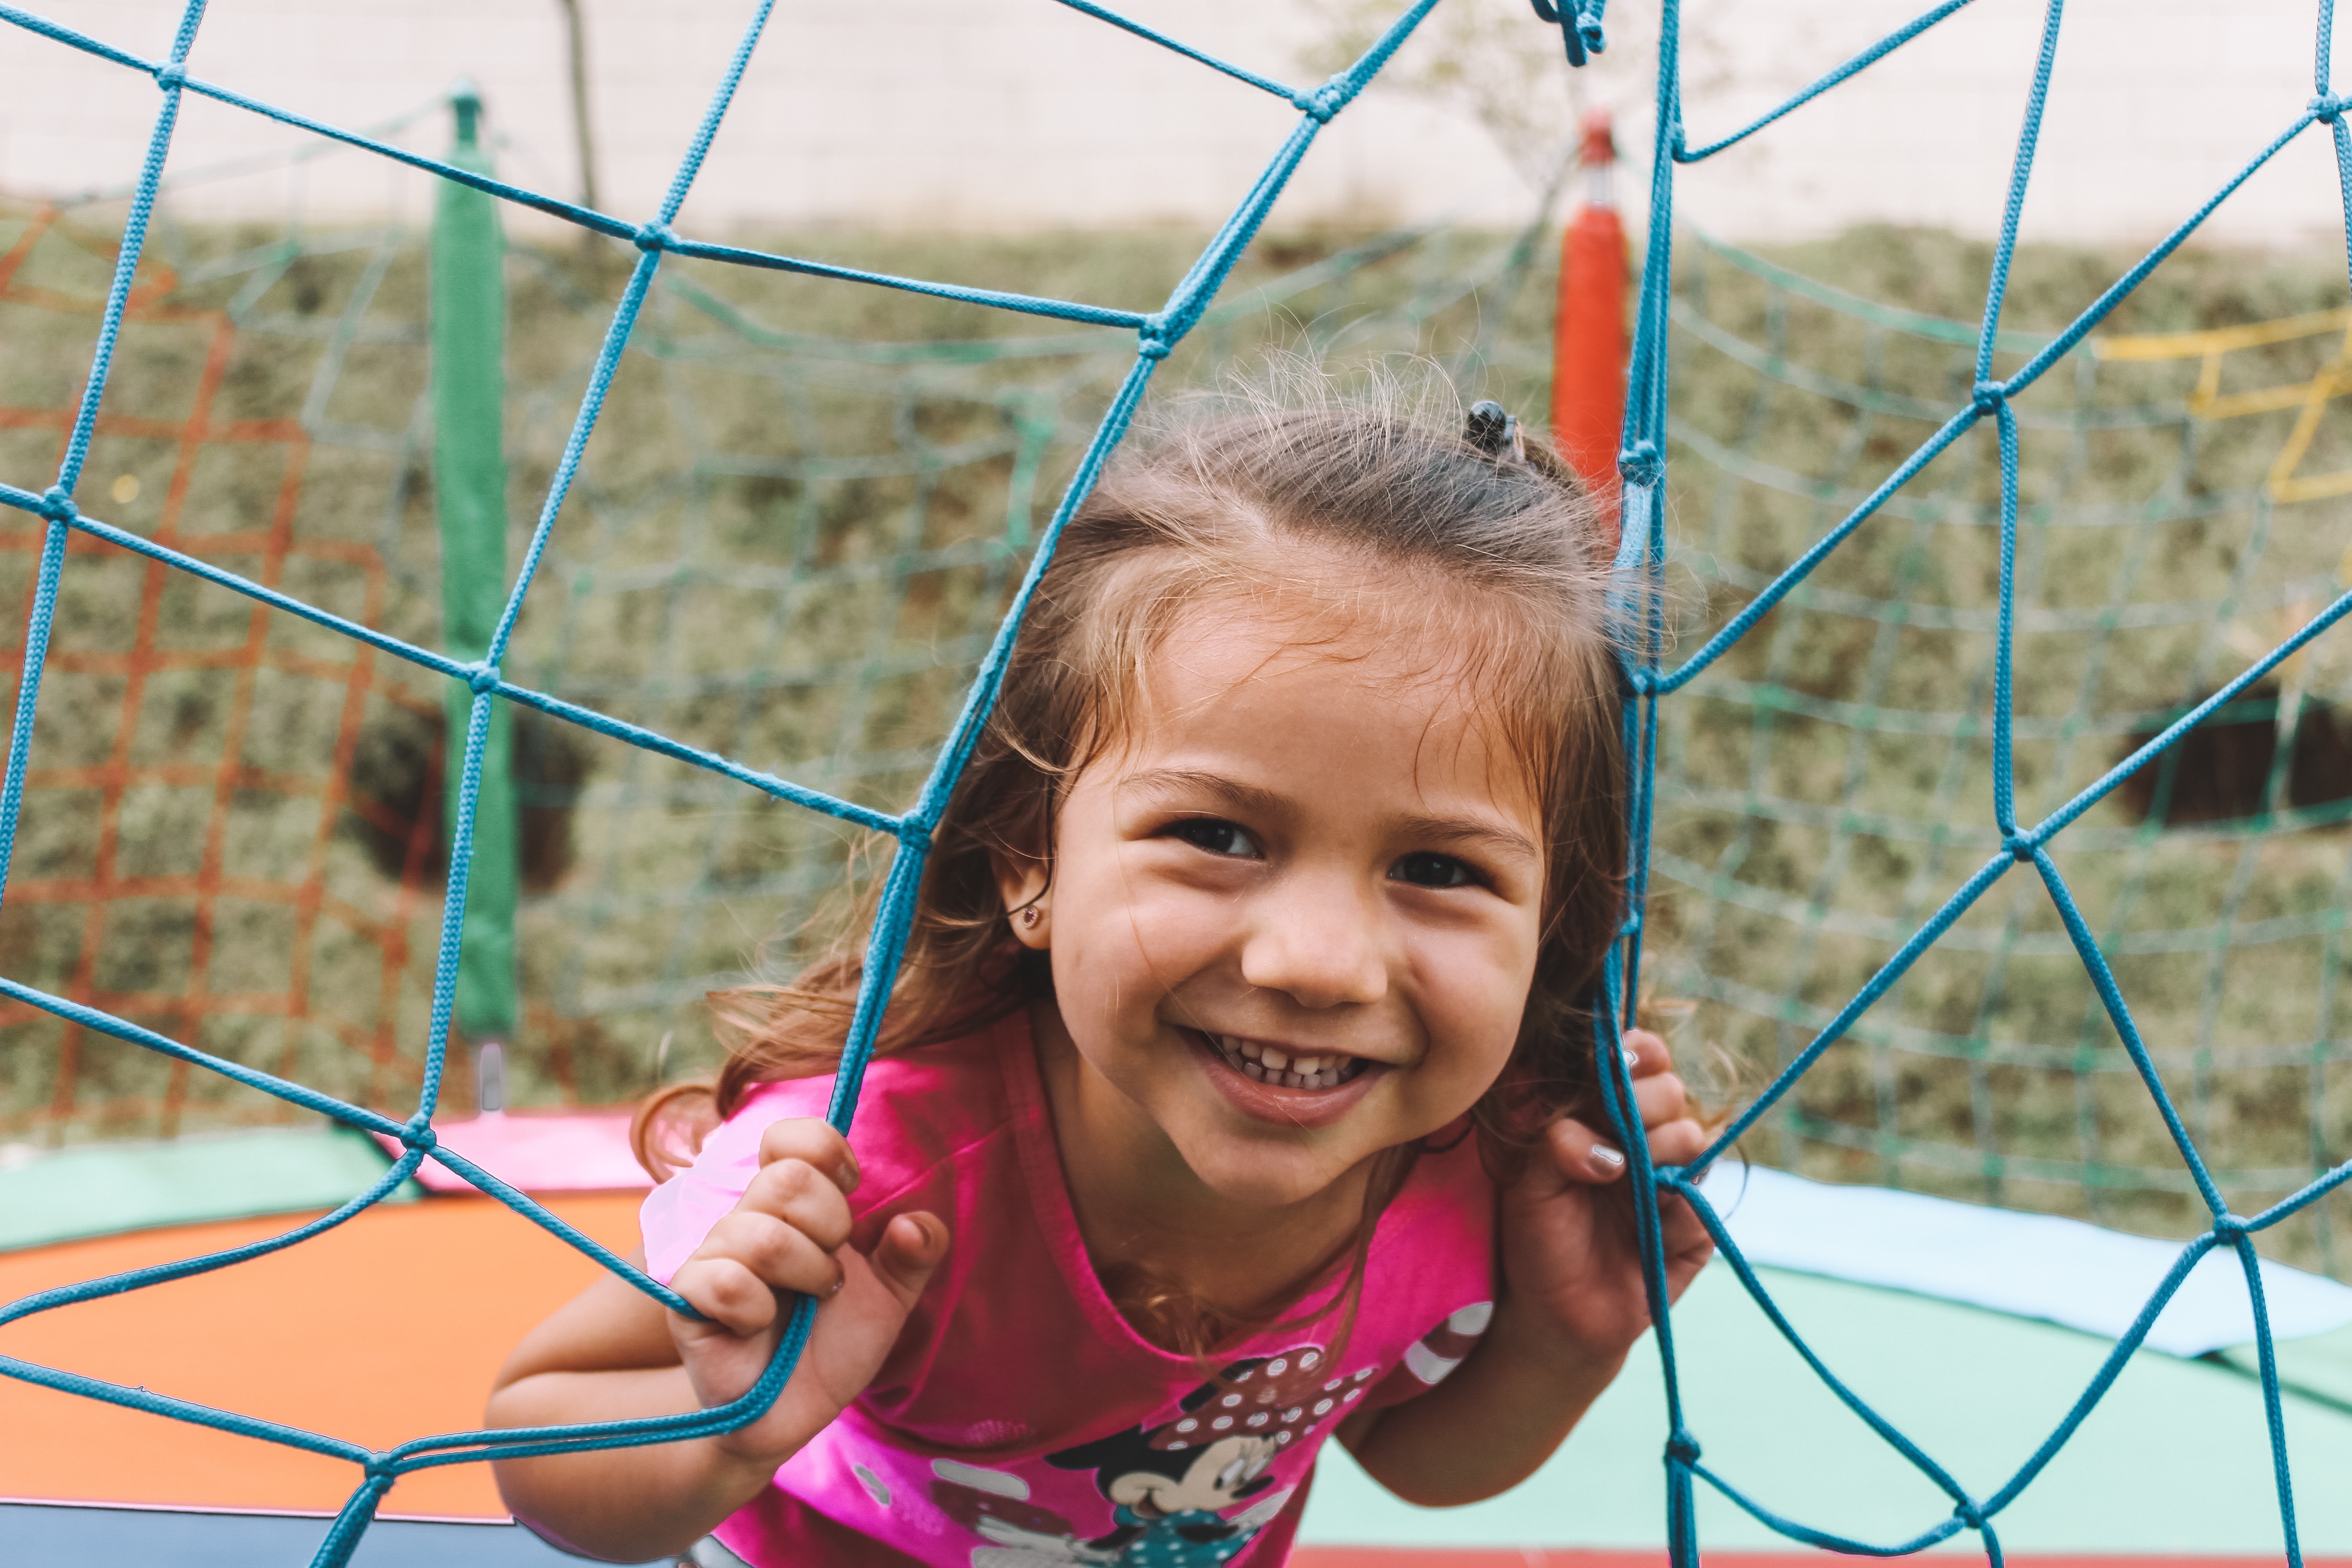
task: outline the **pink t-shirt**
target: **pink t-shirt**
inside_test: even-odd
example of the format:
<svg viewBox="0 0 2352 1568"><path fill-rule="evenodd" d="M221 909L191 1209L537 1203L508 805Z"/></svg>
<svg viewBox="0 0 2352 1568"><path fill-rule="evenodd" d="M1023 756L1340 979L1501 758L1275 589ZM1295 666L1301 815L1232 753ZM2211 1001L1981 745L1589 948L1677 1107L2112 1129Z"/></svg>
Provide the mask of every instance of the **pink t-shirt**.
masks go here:
<svg viewBox="0 0 2352 1568"><path fill-rule="evenodd" d="M1337 1321L1269 1336L1228 1352L1212 1381L1194 1360L1141 1339L1111 1303L1087 1259L1066 1189L1025 1018L1018 1014L978 1034L872 1063L852 1136L862 1171L852 1244L867 1249L891 1215L928 1208L952 1227L953 1244L876 1379L842 1416L778 1470L773 1488L719 1526L718 1539L756 1568L795 1568L839 1558L840 1536L810 1510L919 1563L957 1568L1048 1568L1060 1563L1153 1568L1213 1568L1256 1544L1250 1568L1273 1568L1286 1557L1318 1446L1345 1414L1412 1396L1450 1373L1486 1327L1495 1297L1494 1195L1470 1139L1422 1160L1377 1226L1357 1321L1336 1358L1328 1349ZM648 1272L667 1282L750 1184L763 1129L779 1119L824 1115L831 1079L764 1084L709 1137L693 1165L654 1191L642 1210Z"/></svg>

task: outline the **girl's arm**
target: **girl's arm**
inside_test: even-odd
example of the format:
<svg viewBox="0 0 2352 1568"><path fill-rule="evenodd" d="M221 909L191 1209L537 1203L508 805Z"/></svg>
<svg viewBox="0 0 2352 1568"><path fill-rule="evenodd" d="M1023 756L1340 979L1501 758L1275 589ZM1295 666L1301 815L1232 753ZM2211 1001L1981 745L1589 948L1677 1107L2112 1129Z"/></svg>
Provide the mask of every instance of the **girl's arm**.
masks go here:
<svg viewBox="0 0 2352 1568"><path fill-rule="evenodd" d="M493 1461L493 1468L506 1505L521 1521L569 1551L614 1561L640 1562L680 1550L753 1496L773 1473L724 1452L714 1438L557 1457ZM501 1368L488 1405L488 1422L497 1427L564 1425L685 1413L699 1408L661 1306L615 1278L606 1274L531 1331Z"/></svg>
<svg viewBox="0 0 2352 1568"><path fill-rule="evenodd" d="M808 1346L768 1414L735 1433L668 1444L492 1462L501 1493L512 1513L541 1534L578 1553L632 1563L681 1552L769 1485L777 1468L828 1424L874 1377L948 1243L944 1226L929 1214L900 1215L887 1223L870 1257L847 1246L857 1168L844 1140L821 1120L777 1122L763 1136L759 1176L670 1283L705 1316L700 1321L672 1313L615 1277L603 1277L529 1334L500 1371L488 1406L488 1423L499 1428L598 1422L693 1412L731 1401L751 1385L772 1359L794 1291L817 1295L821 1303Z"/></svg>
<svg viewBox="0 0 2352 1568"><path fill-rule="evenodd" d="M1523 1177L1500 1196L1504 1286L1494 1317L1475 1351L1439 1385L1397 1406L1361 1412L1342 1425L1338 1434L1370 1474L1402 1499L1425 1506L1451 1506L1495 1496L1527 1478L1553 1453L1614 1376L1650 1320L1622 1153L1581 1123L1566 1120L1554 1123ZM1654 1163L1683 1163L1704 1150L1706 1134L1685 1112L1685 1095L1661 1038L1638 1030L1624 1037ZM1712 1242L1688 1205L1672 1198L1661 1206L1670 1298L1676 1298L1712 1254Z"/></svg>

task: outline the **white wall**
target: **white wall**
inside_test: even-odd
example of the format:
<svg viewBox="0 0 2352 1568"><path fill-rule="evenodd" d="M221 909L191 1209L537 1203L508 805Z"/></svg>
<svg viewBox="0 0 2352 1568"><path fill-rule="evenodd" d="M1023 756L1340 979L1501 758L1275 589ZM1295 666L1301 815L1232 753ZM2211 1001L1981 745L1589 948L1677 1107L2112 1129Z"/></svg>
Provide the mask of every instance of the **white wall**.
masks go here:
<svg viewBox="0 0 2352 1568"><path fill-rule="evenodd" d="M1224 212L1292 122L1286 105L1045 0L782 0L680 225L688 233L814 221L947 229L1211 222ZM2076 0L2071 8L2026 232L2042 237L2146 240L2167 228L2296 113L2311 95L2311 0ZM1990 234L1996 224L2041 23L2039 0L1982 1L1735 153L1684 175L1685 211L1734 237L1792 237L1878 218ZM478 79L510 144L505 173L566 195L575 189L557 0L215 0L190 61L194 73L343 124L368 124L425 101L462 72ZM1378 221L1443 214L1502 222L1526 209L1528 186L1454 91L1414 91L1381 89L1327 132L1276 221ZM588 0L605 205L632 218L649 215L750 10L748 0ZM43 195L121 184L134 171L159 96L144 79L0 24L0 190ZM1925 0L1686 0L1693 139L1735 124L1922 7ZM1401 9L1396 0L1130 0L1129 11L1279 78L1312 80L1300 58L1338 10ZM2310 243L2340 231L2340 200L2322 135L2310 134L2226 208L2212 232L2238 243ZM1624 141L1641 145L1655 0L1617 0L1611 52L1578 89L1627 109ZM1428 83L1436 56L1469 47L1446 19L1484 10L1486 48L1558 49L1518 0L1451 0L1400 71ZM301 138L191 96L173 161L175 171L294 145ZM178 6L157 0L41 0L45 14L144 55L164 50ZM311 211L369 211L420 194L352 153L312 164L304 198ZM183 201L216 211L275 210L288 197L282 174L191 189ZM1545 61L1530 90L1565 108L1565 67ZM445 144L444 121L411 133L419 147Z"/></svg>
<svg viewBox="0 0 2352 1568"><path fill-rule="evenodd" d="M2024 226L2030 236L2084 240L2151 240L2181 219L2299 114L2312 98L2315 0L2078 0L2068 6ZM1990 235L1997 229L2041 32L2043 6L2035 0L1981 0L1720 160L1685 173L1685 207L1717 231L1741 237L1817 235L1867 217ZM1920 10L1925 0L1691 0L1690 142L1696 146L1730 130ZM2323 126L2308 132L2233 198L2209 232L2238 244L2340 242L2344 215Z"/></svg>
<svg viewBox="0 0 2352 1568"><path fill-rule="evenodd" d="M1209 222L1234 203L1297 118L1288 104L1046 0L782 0L683 216L681 232L715 232L745 223L825 221L937 228ZM503 165L511 176L570 196L577 188L556 0L215 0L190 60L191 73L340 124L361 125L400 113L467 73L478 81L513 149ZM651 216L752 9L747 0L587 0L604 204L632 218ZM1463 205L1491 219L1524 209L1526 195L1476 125L1400 96L1361 108L1330 128L1285 206L1286 220L1389 218ZM160 95L144 79L0 25L0 190L47 193L119 183L132 174ZM1263 0L1142 0L1129 9L1267 74L1312 85L1296 58L1307 32L1298 6ZM248 114L189 97L173 169L289 145L295 138ZM167 47L177 6L151 0L45 0L48 16L152 58ZM383 204L384 184L358 154L314 170L313 205L366 209ZM268 205L268 182L211 189L215 207ZM446 121L418 128L416 146L446 146Z"/></svg>

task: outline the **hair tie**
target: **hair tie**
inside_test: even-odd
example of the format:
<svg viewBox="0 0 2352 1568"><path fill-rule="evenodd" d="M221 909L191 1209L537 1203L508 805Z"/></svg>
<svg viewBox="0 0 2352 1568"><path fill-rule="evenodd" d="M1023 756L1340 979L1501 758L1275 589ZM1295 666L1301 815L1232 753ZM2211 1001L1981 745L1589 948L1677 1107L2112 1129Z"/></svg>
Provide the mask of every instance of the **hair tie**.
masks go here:
<svg viewBox="0 0 2352 1568"><path fill-rule="evenodd" d="M1482 400L1470 406L1464 433L1468 444L1493 458L1501 458L1506 453L1523 463L1527 460L1525 438L1518 421L1496 401Z"/></svg>

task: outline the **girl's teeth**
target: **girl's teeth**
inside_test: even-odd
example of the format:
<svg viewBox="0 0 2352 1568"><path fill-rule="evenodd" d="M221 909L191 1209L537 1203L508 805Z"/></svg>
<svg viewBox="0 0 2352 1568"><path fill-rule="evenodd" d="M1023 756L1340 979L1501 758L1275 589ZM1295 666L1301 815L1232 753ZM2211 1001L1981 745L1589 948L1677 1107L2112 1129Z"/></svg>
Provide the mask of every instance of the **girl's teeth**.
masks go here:
<svg viewBox="0 0 2352 1568"><path fill-rule="evenodd" d="M1294 1089L1320 1089L1335 1088L1348 1077L1344 1065L1350 1059L1341 1055L1291 1056L1277 1048L1228 1036L1210 1037L1236 1068L1255 1080Z"/></svg>

